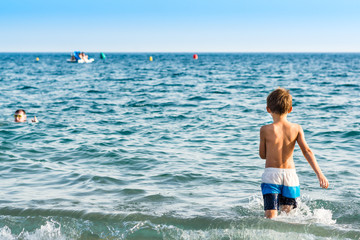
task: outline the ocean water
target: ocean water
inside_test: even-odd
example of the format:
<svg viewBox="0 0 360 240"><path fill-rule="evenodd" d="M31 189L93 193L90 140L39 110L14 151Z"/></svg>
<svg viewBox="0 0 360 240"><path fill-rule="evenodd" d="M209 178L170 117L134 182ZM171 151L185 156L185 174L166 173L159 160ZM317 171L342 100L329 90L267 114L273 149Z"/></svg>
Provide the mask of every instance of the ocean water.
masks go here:
<svg viewBox="0 0 360 240"><path fill-rule="evenodd" d="M68 64L69 53L0 53L0 102L2 110L0 116L0 239L260 239L360 239L360 191L359 187L360 153L360 54L199 54L199 60L192 60L192 54L130 54L108 53L105 61L100 59L98 53L88 54L96 60L90 64ZM302 125L308 142L330 183L329 190L320 189L316 176L296 145L294 158L301 185L301 196L298 208L288 215L282 214L275 220L265 219L259 181L264 168L264 161L258 157L259 127L272 121L265 108L267 94L279 86L290 89L293 99L293 111L287 119ZM36 115L40 123L13 123L13 111L20 108L26 109L29 119ZM153 55L153 63L147 60Z"/></svg>

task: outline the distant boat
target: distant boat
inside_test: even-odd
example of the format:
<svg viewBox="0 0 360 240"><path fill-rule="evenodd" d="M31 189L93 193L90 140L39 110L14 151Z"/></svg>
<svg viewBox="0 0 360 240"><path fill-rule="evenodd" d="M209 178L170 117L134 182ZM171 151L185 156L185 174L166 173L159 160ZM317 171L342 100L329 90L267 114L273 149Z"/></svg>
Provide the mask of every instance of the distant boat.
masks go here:
<svg viewBox="0 0 360 240"><path fill-rule="evenodd" d="M71 55L71 59L68 59L67 62L72 63L90 63L94 61L94 58L89 58L91 59L85 58L81 58L80 55L81 54L80 51L73 51L75 52Z"/></svg>

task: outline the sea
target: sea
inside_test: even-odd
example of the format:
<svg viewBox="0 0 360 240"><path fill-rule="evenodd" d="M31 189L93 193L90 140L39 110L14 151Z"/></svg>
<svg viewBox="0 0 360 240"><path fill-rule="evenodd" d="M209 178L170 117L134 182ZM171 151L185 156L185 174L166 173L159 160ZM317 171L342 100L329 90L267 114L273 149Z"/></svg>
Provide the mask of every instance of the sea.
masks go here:
<svg viewBox="0 0 360 240"><path fill-rule="evenodd" d="M156 239L207 240L266 239L360 239L360 53L198 53L198 59L193 59L193 53L106 53L106 59L100 59L100 53L87 53L96 60L90 64L68 63L70 53L0 53L0 240L67 239L91 240L100 239ZM282 213L274 220L265 219L260 185L265 161L259 157L259 130L262 125L271 123L272 119L266 110L266 96L277 87L289 89L293 97L293 110L288 116L288 120L299 124L303 127L306 139L330 185L328 189L321 189L317 177L296 144L294 159L301 186L301 194L297 208L288 214ZM28 118L26 123L15 123L13 114L18 109L25 109ZM39 123L30 122L35 115Z"/></svg>

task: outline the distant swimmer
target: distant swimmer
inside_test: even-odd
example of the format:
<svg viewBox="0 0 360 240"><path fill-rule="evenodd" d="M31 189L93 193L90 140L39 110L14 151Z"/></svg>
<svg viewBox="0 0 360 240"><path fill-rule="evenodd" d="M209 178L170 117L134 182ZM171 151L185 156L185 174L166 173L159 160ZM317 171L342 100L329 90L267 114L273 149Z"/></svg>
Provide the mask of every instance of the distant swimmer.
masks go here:
<svg viewBox="0 0 360 240"><path fill-rule="evenodd" d="M16 111L14 115L14 121L17 122L26 122L27 118L27 116L25 110L21 109L20 109L16 110ZM31 119L31 122L35 122L35 123L39 122L36 116L35 115L33 119Z"/></svg>
<svg viewBox="0 0 360 240"><path fill-rule="evenodd" d="M83 52L79 54L79 57L86 62L88 61L88 55L87 55Z"/></svg>
<svg viewBox="0 0 360 240"><path fill-rule="evenodd" d="M266 160L265 165L265 170L262 176L262 181L261 186L263 197L265 214L266 218L273 218L277 216L279 208L287 213L298 206L296 200L300 195L300 188L298 176L297 176L293 159L293 154L296 142L297 142L304 156L316 174L320 183L320 187L324 188L328 188L329 182L322 172L313 153L309 147L305 139L304 132L301 126L297 124L291 123L287 120L287 116L292 110L292 97L288 91L282 88L278 88L269 94L267 98L267 112L271 114L273 120L272 124L262 126L260 130L260 139L259 154L261 158Z"/></svg>

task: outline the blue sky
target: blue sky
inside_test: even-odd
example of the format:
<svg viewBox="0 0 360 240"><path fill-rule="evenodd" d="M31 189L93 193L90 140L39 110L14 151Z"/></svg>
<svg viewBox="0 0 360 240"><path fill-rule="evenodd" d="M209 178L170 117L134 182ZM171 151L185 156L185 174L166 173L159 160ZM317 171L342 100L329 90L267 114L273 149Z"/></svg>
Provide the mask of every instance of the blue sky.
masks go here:
<svg viewBox="0 0 360 240"><path fill-rule="evenodd" d="M89 52L360 52L360 1L350 0L337 1L329 0L249 0L245 1L239 0L111 0L63 0L59 1L43 0L0 0L0 52L68 52L77 49Z"/></svg>

